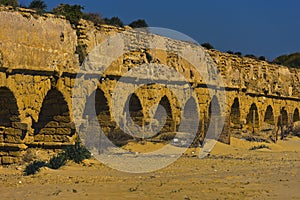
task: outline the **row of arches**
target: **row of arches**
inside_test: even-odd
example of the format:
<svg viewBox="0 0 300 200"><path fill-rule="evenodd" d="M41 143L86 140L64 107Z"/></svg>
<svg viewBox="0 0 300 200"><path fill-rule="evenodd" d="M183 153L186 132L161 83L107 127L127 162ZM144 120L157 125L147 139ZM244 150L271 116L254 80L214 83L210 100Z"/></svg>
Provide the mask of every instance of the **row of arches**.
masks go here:
<svg viewBox="0 0 300 200"><path fill-rule="evenodd" d="M42 137L35 137L35 142L40 142L45 141L46 136L54 136L48 140L67 142L69 137L72 137L75 133L75 127L71 120L69 107L62 93L53 87L44 98L37 122L33 121L32 126L34 132L34 136L44 136ZM108 100L104 93L101 89L97 89L93 97L95 98L95 105L90 105L88 99L83 118L88 113L87 109L95 109L98 121L107 135L120 133L120 129L116 128L116 124L112 118ZM0 126L9 127L15 122L20 122L20 115L17 104L17 101L12 92L7 87L0 87ZM164 109L157 109L153 117L154 121L160 122L160 116L166 113L166 120L164 124L160 124L162 127L160 133L179 131L176 122L171 102L167 96L162 96L158 104ZM292 122L300 121L299 110L297 107L290 117L287 110L283 108L280 111L280 118L275 119L274 110L270 104L263 113L263 122L267 124L275 126L279 123L283 125L287 125ZM125 102L129 109L124 111L124 115L131 118L134 123L140 127L147 125L144 119L145 117L141 101L136 94L132 94ZM198 132L206 132L211 117L221 115L220 107L217 96L213 96L209 106L207 119L200 119L199 123L194 125L198 127ZM235 98L231 106L229 115L231 127L235 129L241 128L241 112L239 99ZM250 107L246 119L246 125L254 129L260 128L260 117L257 105L254 102ZM199 110L190 109L198 106L194 98L190 98L186 103L183 110L183 115L184 119L194 119L200 116ZM201 120L205 121L203 124Z"/></svg>
<svg viewBox="0 0 300 200"><path fill-rule="evenodd" d="M295 107L294 113L293 111L292 119L289 119L289 115L287 111L283 106L280 111L280 115L279 115L276 120L273 109L271 105L268 105L264 113L263 118L263 122L270 125L277 125L277 126L281 125L286 126L293 122L299 121L300 120L299 115L299 109ZM253 128L259 128L260 126L259 111L256 104L255 103L251 104L251 105L246 118L246 125ZM232 126L236 128L240 128L240 123L241 125L240 118L240 107L238 98L235 98L233 103L231 107L230 116L230 120L232 124ZM277 122L277 124L274 123Z"/></svg>
<svg viewBox="0 0 300 200"><path fill-rule="evenodd" d="M54 89L49 90L43 101L38 117L38 121L34 121L33 117L27 114L27 117L31 117L31 125L33 126L28 128L33 130L34 142L43 142L46 140L49 142L70 142L68 137L72 137L75 133L75 128L71 120L69 109L69 107L63 95L57 89L53 88ZM2 129L14 127L13 123L20 123L20 113L17 105L17 101L14 95L11 90L6 87L0 87L0 125Z"/></svg>

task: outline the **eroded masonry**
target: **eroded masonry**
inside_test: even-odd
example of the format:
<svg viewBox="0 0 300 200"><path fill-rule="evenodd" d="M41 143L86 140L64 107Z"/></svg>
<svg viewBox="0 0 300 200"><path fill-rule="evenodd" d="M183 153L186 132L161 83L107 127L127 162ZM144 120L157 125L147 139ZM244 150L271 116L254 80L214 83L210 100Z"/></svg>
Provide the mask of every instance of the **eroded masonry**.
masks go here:
<svg viewBox="0 0 300 200"><path fill-rule="evenodd" d="M207 71L207 73L217 73L221 76L224 83L224 88L216 87L213 91L208 91L206 82L201 79L201 75L187 60L169 51L155 51L146 48L142 50L128 52L115 60L107 70L102 73L102 78L97 84L97 89L90 91L91 97L95 96L95 106L98 122L109 139L119 144L133 137L126 134L117 126L116 121L111 114L112 94L117 83L130 69L143 64L152 63L164 64L171 67L182 74L193 87L196 96L187 100L186 104L194 105L199 109L195 110L182 109L186 106L166 87L176 83L172 81L166 81L161 84L150 84L136 89L132 96L126 101L129 106L129 113L123 112L124 118L130 116L135 124L141 127L152 123L160 114L150 109L155 105L160 105L164 107L167 115L166 121L163 125L160 134L168 133L177 131L182 118L188 119L199 118L197 136L195 141L201 143L206 133L211 117L222 115L226 118L220 140L228 144L230 136L241 137L257 136L263 139L274 138L275 133L286 130L295 122L299 121L300 81L300 71L282 66L270 64L266 62L213 51L205 50L201 47L188 43L164 38L157 36L161 42L180 48L190 45L193 48L197 48L205 54L218 67L218 71ZM8 164L21 162L26 149L34 147L59 149L67 145L73 144L77 136L72 110L72 90L74 86L78 70L85 55L90 52L107 37L126 30L119 28L107 26L96 27L91 23L83 20L77 28L72 27L68 21L63 18L48 14L41 16L37 15L32 11L24 9L15 10L0 7L0 164ZM221 91L225 91L227 102L220 104L219 97ZM83 108L82 125L89 116L83 111L92 105L87 104ZM127 33L134 35L134 30Z"/></svg>

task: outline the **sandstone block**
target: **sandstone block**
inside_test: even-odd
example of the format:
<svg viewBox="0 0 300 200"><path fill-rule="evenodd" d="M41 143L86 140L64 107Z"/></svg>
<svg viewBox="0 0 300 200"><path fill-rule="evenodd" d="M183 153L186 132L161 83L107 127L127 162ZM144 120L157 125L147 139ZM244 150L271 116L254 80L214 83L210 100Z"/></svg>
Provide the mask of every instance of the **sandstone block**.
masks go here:
<svg viewBox="0 0 300 200"><path fill-rule="evenodd" d="M22 130L13 128L6 128L4 133L8 135L16 135L21 137L23 134Z"/></svg>
<svg viewBox="0 0 300 200"><path fill-rule="evenodd" d="M12 125L13 128L23 130L28 130L28 124L19 122L13 122Z"/></svg>
<svg viewBox="0 0 300 200"><path fill-rule="evenodd" d="M39 134L34 136L34 141L38 142L43 141L44 141L45 135L43 134Z"/></svg>
<svg viewBox="0 0 300 200"><path fill-rule="evenodd" d="M69 142L69 138L65 135L53 135L53 142Z"/></svg>
<svg viewBox="0 0 300 200"><path fill-rule="evenodd" d="M44 142L53 142L53 135L45 135L44 140Z"/></svg>
<svg viewBox="0 0 300 200"><path fill-rule="evenodd" d="M21 157L25 154L21 151L11 151L7 154L10 156L17 157Z"/></svg>
<svg viewBox="0 0 300 200"><path fill-rule="evenodd" d="M6 165L13 164L15 161L14 157L8 156L3 156L1 160L2 160L2 164Z"/></svg>
<svg viewBox="0 0 300 200"><path fill-rule="evenodd" d="M5 139L4 140L5 142L10 143L22 143L22 139L18 136L12 135L7 135Z"/></svg>
<svg viewBox="0 0 300 200"><path fill-rule="evenodd" d="M71 128L57 128L56 130L56 134L63 135L70 135L71 133Z"/></svg>
<svg viewBox="0 0 300 200"><path fill-rule="evenodd" d="M56 128L60 126L58 122L54 121L52 121L48 123L45 125L45 127L50 128Z"/></svg>
<svg viewBox="0 0 300 200"><path fill-rule="evenodd" d="M66 128L75 129L75 124L72 122L68 123L62 122L60 122L58 127L61 128Z"/></svg>
<svg viewBox="0 0 300 200"><path fill-rule="evenodd" d="M56 133L56 129L54 128L44 128L42 129L41 129L39 133L42 134L47 135L51 135Z"/></svg>
<svg viewBox="0 0 300 200"><path fill-rule="evenodd" d="M54 120L58 122L63 122L67 123L71 121L70 120L69 116L56 116L52 118L54 119Z"/></svg>

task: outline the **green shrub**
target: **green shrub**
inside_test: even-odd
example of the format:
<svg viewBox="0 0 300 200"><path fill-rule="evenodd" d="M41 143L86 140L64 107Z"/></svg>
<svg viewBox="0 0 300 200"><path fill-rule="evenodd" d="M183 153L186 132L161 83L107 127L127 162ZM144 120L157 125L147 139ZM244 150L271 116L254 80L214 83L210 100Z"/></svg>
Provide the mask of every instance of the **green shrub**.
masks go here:
<svg viewBox="0 0 300 200"><path fill-rule="evenodd" d="M300 68L300 53L291 53L293 54L286 55L282 55L278 57L273 60L273 63L283 65L294 68Z"/></svg>
<svg viewBox="0 0 300 200"><path fill-rule="evenodd" d="M17 7L19 4L17 0L0 0L0 5L9 6Z"/></svg>
<svg viewBox="0 0 300 200"><path fill-rule="evenodd" d="M34 161L34 162L30 164L27 166L26 167L24 171L23 171L25 175L31 175L35 174L35 173L40 171L40 168L44 167L45 165L46 167L46 162L42 161Z"/></svg>
<svg viewBox="0 0 300 200"><path fill-rule="evenodd" d="M106 24L120 27L124 27L124 24L119 17L111 17L113 18L108 19L110 18L104 18L105 25Z"/></svg>
<svg viewBox="0 0 300 200"><path fill-rule="evenodd" d="M104 21L101 16L100 14L96 13L84 13L83 15L83 19L90 21L94 23L94 25L99 25L104 23Z"/></svg>
<svg viewBox="0 0 300 200"><path fill-rule="evenodd" d="M67 160L72 160L77 163L81 163L84 159L88 159L91 158L91 153L83 146L81 144L78 140L75 144L75 145L67 147L63 152L51 158L48 164L46 162L42 161L35 161L27 166L25 170L23 171L25 175L30 175L34 174L39 171L41 167L48 167L52 169L58 169L66 164Z"/></svg>
<svg viewBox="0 0 300 200"><path fill-rule="evenodd" d="M37 11L37 13L41 13L40 14L45 12L47 8L47 7L46 3L42 0L33 0L30 4L28 8L33 9Z"/></svg>
<svg viewBox="0 0 300 200"><path fill-rule="evenodd" d="M235 52L234 55L241 56L242 56L242 53L240 52Z"/></svg>
<svg viewBox="0 0 300 200"><path fill-rule="evenodd" d="M81 144L78 140L73 146L70 146L65 149L63 154L65 155L68 160L72 160L77 163L79 163L83 161L84 159L88 159L91 158L91 153L83 146Z"/></svg>
<svg viewBox="0 0 300 200"><path fill-rule="evenodd" d="M267 60L265 56L260 56L258 59L261 61L267 61Z"/></svg>
<svg viewBox="0 0 300 200"><path fill-rule="evenodd" d="M205 48L211 50L209 49L214 49L214 48L210 43L206 42L207 43L202 43L201 46Z"/></svg>
<svg viewBox="0 0 300 200"><path fill-rule="evenodd" d="M144 19L139 19L137 20L136 20L130 23L129 26L133 28L141 28L148 27L148 25Z"/></svg>
<svg viewBox="0 0 300 200"><path fill-rule="evenodd" d="M47 167L51 168L52 169L58 169L66 164L67 160L67 159L64 153L60 153L62 154L57 154L59 155L55 156L52 157L47 165Z"/></svg>
<svg viewBox="0 0 300 200"><path fill-rule="evenodd" d="M81 6L76 4L72 6L68 4L60 4L60 5L52 10L52 13L57 15L61 15L65 16L67 20L69 20L71 24L78 25L79 21L83 16L82 9L85 9Z"/></svg>
<svg viewBox="0 0 300 200"><path fill-rule="evenodd" d="M253 58L251 59L257 59L257 57L255 55L251 54L247 54L243 57Z"/></svg>

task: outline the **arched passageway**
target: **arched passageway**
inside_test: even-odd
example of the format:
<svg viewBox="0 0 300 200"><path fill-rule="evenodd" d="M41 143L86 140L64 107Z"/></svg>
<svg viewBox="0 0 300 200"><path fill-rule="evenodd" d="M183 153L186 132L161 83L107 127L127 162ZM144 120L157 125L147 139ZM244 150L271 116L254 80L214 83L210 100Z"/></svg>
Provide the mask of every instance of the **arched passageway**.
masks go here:
<svg viewBox="0 0 300 200"><path fill-rule="evenodd" d="M255 103L253 103L250 108L246 119L246 122L249 128L252 128L250 129L254 130L254 128L259 128L259 118L258 111L257 107Z"/></svg>
<svg viewBox="0 0 300 200"><path fill-rule="evenodd" d="M264 117L264 122L271 125L275 125L274 114L273 115L273 110L272 106L269 105L266 110Z"/></svg>
<svg viewBox="0 0 300 200"><path fill-rule="evenodd" d="M176 131L175 128L175 123L173 119L172 111L169 99L168 100L167 96L163 96L160 101L159 104L159 105L155 113L154 118L159 125L160 126L162 126L162 129L158 132L161 133L172 132ZM164 123L163 118L164 120L163 116L166 115L166 119ZM155 128L152 129L155 130ZM162 124L163 123L165 124Z"/></svg>
<svg viewBox="0 0 300 200"><path fill-rule="evenodd" d="M18 122L20 121L18 108L16 99L14 96L14 95L9 89L5 87L1 87L0 90L0 126L11 127L13 122Z"/></svg>
<svg viewBox="0 0 300 200"><path fill-rule="evenodd" d="M135 124L141 127L143 126L143 109L140 100L137 96L136 94L131 94L133 95L129 96L127 100L125 105L124 112L125 113L127 118L129 118L130 117Z"/></svg>
<svg viewBox="0 0 300 200"><path fill-rule="evenodd" d="M300 121L299 111L297 107L294 111L293 118L293 122L295 122Z"/></svg>
<svg viewBox="0 0 300 200"><path fill-rule="evenodd" d="M280 113L281 115L281 124L284 126L288 125L289 120L288 119L288 114L285 108L282 108Z"/></svg>
<svg viewBox="0 0 300 200"><path fill-rule="evenodd" d="M33 125L35 136L34 138L35 142L69 142L69 137L75 135L75 128L74 124L70 121L70 115L68 105L63 96L61 92L56 89L51 89L47 94L43 102L39 115L38 122Z"/></svg>
<svg viewBox="0 0 300 200"><path fill-rule="evenodd" d="M199 120L199 113L197 104L194 98L192 96L186 103L184 106L183 111L183 118L185 119L181 120L181 122L180 127L182 131L189 133L195 133L199 134L201 129L200 127Z"/></svg>
<svg viewBox="0 0 300 200"><path fill-rule="evenodd" d="M240 107L238 98L235 98L233 103L231 107L230 118L231 128L237 129L241 128L240 125Z"/></svg>

